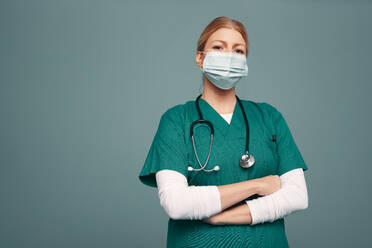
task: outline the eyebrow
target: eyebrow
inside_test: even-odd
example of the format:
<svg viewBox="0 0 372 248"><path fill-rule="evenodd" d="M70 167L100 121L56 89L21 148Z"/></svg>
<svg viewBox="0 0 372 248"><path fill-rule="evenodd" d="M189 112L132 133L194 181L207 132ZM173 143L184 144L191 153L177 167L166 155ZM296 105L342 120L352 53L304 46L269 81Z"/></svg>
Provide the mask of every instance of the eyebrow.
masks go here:
<svg viewBox="0 0 372 248"><path fill-rule="evenodd" d="M236 43L232 46L234 47L238 45L246 46L244 44L240 43ZM224 43L226 46L226 42L222 40L214 40L211 42L218 41Z"/></svg>

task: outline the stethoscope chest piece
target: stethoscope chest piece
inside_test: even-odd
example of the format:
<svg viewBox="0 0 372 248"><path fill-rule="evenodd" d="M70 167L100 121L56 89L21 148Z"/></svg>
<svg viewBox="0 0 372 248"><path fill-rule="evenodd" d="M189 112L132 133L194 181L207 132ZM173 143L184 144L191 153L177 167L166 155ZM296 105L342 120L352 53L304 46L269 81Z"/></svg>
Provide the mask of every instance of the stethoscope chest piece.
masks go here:
<svg viewBox="0 0 372 248"><path fill-rule="evenodd" d="M255 162L254 156L253 155L248 153L247 151L245 154L243 154L240 160L240 166L243 168L250 168Z"/></svg>

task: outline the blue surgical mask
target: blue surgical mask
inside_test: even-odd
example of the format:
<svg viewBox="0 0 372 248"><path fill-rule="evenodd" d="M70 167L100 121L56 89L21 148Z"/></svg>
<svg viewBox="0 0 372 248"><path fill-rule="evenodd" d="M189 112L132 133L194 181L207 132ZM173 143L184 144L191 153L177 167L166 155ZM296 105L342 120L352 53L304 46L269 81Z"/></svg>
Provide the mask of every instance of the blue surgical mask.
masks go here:
<svg viewBox="0 0 372 248"><path fill-rule="evenodd" d="M225 52L211 51L207 52L203 62L203 67L199 69L206 75L207 79L220 89L228 90L235 86L240 79L248 74L248 67L246 61L246 56L235 53L229 52Z"/></svg>

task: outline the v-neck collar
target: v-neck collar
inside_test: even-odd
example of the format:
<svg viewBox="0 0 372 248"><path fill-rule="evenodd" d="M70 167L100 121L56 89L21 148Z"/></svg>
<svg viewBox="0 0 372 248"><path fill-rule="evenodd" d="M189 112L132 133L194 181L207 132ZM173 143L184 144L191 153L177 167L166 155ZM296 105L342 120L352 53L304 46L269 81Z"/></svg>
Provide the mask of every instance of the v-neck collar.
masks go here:
<svg viewBox="0 0 372 248"><path fill-rule="evenodd" d="M241 122L244 121L242 114L237 98L234 108L230 124L205 100L203 98L199 98L199 102L201 113L202 111L203 118L213 123L214 129L218 129L218 130L224 137L225 138L228 134L232 132L231 130L236 128L240 129L240 132L245 132L244 125L245 124Z"/></svg>

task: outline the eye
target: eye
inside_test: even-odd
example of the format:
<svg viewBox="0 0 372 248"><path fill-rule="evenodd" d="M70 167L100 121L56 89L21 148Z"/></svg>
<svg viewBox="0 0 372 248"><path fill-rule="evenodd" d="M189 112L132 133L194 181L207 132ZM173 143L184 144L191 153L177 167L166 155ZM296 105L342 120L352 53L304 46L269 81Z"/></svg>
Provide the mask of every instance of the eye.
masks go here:
<svg viewBox="0 0 372 248"><path fill-rule="evenodd" d="M220 48L222 47L217 45L212 47L214 48L213 49ZM216 49L218 50L220 49Z"/></svg>
<svg viewBox="0 0 372 248"><path fill-rule="evenodd" d="M239 52L238 53L244 54L244 51L240 49L235 50Z"/></svg>

